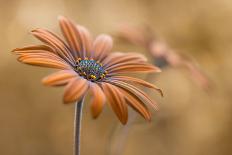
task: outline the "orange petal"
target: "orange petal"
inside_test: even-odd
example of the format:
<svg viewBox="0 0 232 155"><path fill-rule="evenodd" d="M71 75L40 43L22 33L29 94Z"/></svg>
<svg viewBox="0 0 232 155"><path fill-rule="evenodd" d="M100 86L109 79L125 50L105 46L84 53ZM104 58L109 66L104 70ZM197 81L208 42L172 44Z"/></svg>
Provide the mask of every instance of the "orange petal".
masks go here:
<svg viewBox="0 0 232 155"><path fill-rule="evenodd" d="M32 33L33 35L43 42L56 49L57 54L61 56L61 57L67 61L71 61L69 62L74 63L75 61L75 60L67 45L57 36L51 32L47 30L41 29L35 29L37 30L33 30Z"/></svg>
<svg viewBox="0 0 232 155"><path fill-rule="evenodd" d="M101 112L105 103L105 95L102 90L97 84L93 83L91 83L90 86L90 91L92 92L93 96L92 100L91 101L91 110L93 118L97 118Z"/></svg>
<svg viewBox="0 0 232 155"><path fill-rule="evenodd" d="M128 105L130 106L145 118L145 119L150 121L151 119L151 115L147 107L143 102L141 99L140 99L135 95L129 91L127 91L119 87L118 88L124 95L126 99Z"/></svg>
<svg viewBox="0 0 232 155"><path fill-rule="evenodd" d="M94 45L94 57L95 59L100 61L104 59L106 56L111 50L113 45L113 41L111 37L110 36L105 34L103 34L99 35L95 40L94 43L93 47Z"/></svg>
<svg viewBox="0 0 232 155"><path fill-rule="evenodd" d="M56 53L51 47L44 45L31 45L33 46L28 46L21 48L17 48L12 51L13 52L17 54L33 53L41 53L45 52L46 53L50 52L56 54Z"/></svg>
<svg viewBox="0 0 232 155"><path fill-rule="evenodd" d="M45 67L61 69L71 69L71 66L65 62L60 58L56 55L51 53L47 54L45 53L42 53L38 54L21 54L21 55L18 59L20 62L32 65Z"/></svg>
<svg viewBox="0 0 232 155"><path fill-rule="evenodd" d="M77 77L78 77L77 73L73 72L75 71L69 70L61 70L63 71L59 71L52 74L44 78L43 78L42 82L44 85L51 86L61 86L67 84L72 78Z"/></svg>
<svg viewBox="0 0 232 155"><path fill-rule="evenodd" d="M42 52L27 53L22 53L18 55L20 55L18 59L21 60L25 59L26 58L49 58L51 59L60 61L66 63L65 60L64 60L58 56L54 54L49 52L44 51Z"/></svg>
<svg viewBox="0 0 232 155"><path fill-rule="evenodd" d="M93 44L92 37L89 32L86 28L80 25L78 25L76 26L80 33L81 49L82 47L81 52L83 60L86 57L90 58L91 57L92 47L93 49Z"/></svg>
<svg viewBox="0 0 232 155"><path fill-rule="evenodd" d="M104 93L105 93L111 107L122 124L126 124L128 119L128 111L124 96L123 95L115 86L108 83L101 83L101 85L103 89Z"/></svg>
<svg viewBox="0 0 232 155"><path fill-rule="evenodd" d="M150 83L140 79L126 76L114 76L110 79L122 80L120 81L135 83L146 87L151 88L158 91L161 95L162 97L163 95L163 93L161 89L154 85Z"/></svg>
<svg viewBox="0 0 232 155"><path fill-rule="evenodd" d="M119 52L116 52L112 53L102 62L104 67L108 68L109 67L115 64L128 62L132 63L130 62L135 62L142 63L147 62L147 60L143 55L135 53L125 53Z"/></svg>
<svg viewBox="0 0 232 155"><path fill-rule="evenodd" d="M150 105L156 110L158 110L158 106L156 102L152 101L148 96L148 95L139 89L132 85L119 80L110 80L105 82L108 82L117 86L127 91L129 91L138 97L142 100Z"/></svg>
<svg viewBox="0 0 232 155"><path fill-rule="evenodd" d="M133 62L135 63L126 63L116 64L109 69L105 69L110 73L107 75L113 75L121 73L140 72L161 72L160 68L154 66L146 63L139 63Z"/></svg>
<svg viewBox="0 0 232 155"><path fill-rule="evenodd" d="M82 96L83 97L84 96L88 89L88 83L85 79L81 78L76 78L72 80L71 80L65 88L64 97L63 99L64 103L69 103L80 100Z"/></svg>
<svg viewBox="0 0 232 155"><path fill-rule="evenodd" d="M81 48L80 33L78 29L77 29L75 24L70 20L62 16L60 16L59 18L58 16L59 23L63 34L74 55L76 58L79 57L80 57Z"/></svg>

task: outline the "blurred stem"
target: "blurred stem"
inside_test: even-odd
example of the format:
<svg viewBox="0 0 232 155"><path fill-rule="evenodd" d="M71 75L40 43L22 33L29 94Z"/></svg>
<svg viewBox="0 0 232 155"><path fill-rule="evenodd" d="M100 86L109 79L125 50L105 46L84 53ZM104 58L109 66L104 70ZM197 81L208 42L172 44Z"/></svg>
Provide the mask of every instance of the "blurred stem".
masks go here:
<svg viewBox="0 0 232 155"><path fill-rule="evenodd" d="M74 127L74 155L80 155L80 146L81 130L81 125L82 115L82 111L83 103L84 99L82 98L81 100L76 102L75 106Z"/></svg>

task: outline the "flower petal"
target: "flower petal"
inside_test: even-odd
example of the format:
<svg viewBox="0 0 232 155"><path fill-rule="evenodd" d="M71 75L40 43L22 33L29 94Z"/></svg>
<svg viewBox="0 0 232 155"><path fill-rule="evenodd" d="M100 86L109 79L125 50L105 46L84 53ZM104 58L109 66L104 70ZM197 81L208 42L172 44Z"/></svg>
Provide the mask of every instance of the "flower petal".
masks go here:
<svg viewBox="0 0 232 155"><path fill-rule="evenodd" d="M61 86L66 84L72 79L75 77L78 77L77 73L73 72L75 71L69 70L61 70L63 71L59 71L52 74L44 78L43 78L42 82L44 85L51 86Z"/></svg>
<svg viewBox="0 0 232 155"><path fill-rule="evenodd" d="M46 45L31 45L33 46L28 46L21 48L17 48L11 51L13 52L20 55L20 54L33 53L41 53L45 52L46 53L50 52L56 54L56 52L50 47Z"/></svg>
<svg viewBox="0 0 232 155"><path fill-rule="evenodd" d="M99 35L95 40L94 43L93 47L94 45L94 59L99 60L97 61L102 61L111 50L113 45L113 41L111 37L110 36L105 34L103 34Z"/></svg>
<svg viewBox="0 0 232 155"><path fill-rule="evenodd" d="M57 36L51 32L47 30L41 29L35 29L37 30L33 30L32 33L34 36L43 42L56 49L57 54L63 58L65 60L73 65L74 65L75 61L75 60L67 45Z"/></svg>
<svg viewBox="0 0 232 155"><path fill-rule="evenodd" d="M80 25L78 25L76 26L80 33L81 50L81 55L84 60L85 57L92 58L91 55L92 50L93 46L92 36L90 34L88 30L84 27Z"/></svg>
<svg viewBox="0 0 232 155"><path fill-rule="evenodd" d="M126 124L128 119L128 111L124 96L123 95L114 85L107 83L102 82L101 85L103 89L104 93L105 93L111 107L122 124Z"/></svg>
<svg viewBox="0 0 232 155"><path fill-rule="evenodd" d="M150 105L156 110L158 110L158 108L157 103L151 100L144 92L132 85L119 80L107 80L109 81L104 81L110 83L119 87L127 91L129 91L138 97L142 100Z"/></svg>
<svg viewBox="0 0 232 155"><path fill-rule="evenodd" d="M105 95L102 90L97 84L93 83L91 83L90 86L90 90L93 95L93 97L91 101L91 110L93 118L97 118L101 112L105 103L106 97L105 99Z"/></svg>
<svg viewBox="0 0 232 155"><path fill-rule="evenodd" d="M162 97L163 95L163 93L161 89L154 85L150 83L140 79L126 76L114 76L110 78L113 79L118 80L131 83L135 83L146 87L151 88L158 91L161 95Z"/></svg>
<svg viewBox="0 0 232 155"><path fill-rule="evenodd" d="M107 68L115 64L129 62L134 62L143 63L147 62L147 60L142 54L134 53L125 53L119 52L116 52L109 54L107 58L102 62L104 67Z"/></svg>
<svg viewBox="0 0 232 155"><path fill-rule="evenodd" d="M150 121L151 119L151 115L147 107L143 102L141 99L140 99L135 95L129 91L123 89L119 87L118 88L124 95L126 99L127 104L130 106L140 114L147 120Z"/></svg>
<svg viewBox="0 0 232 155"><path fill-rule="evenodd" d="M160 68L154 66L147 63L140 63L132 62L134 63L130 62L126 62L124 63L116 64L111 67L112 68L104 69L108 71L108 75L110 76L121 73L129 73L133 72L131 73L140 72L161 72Z"/></svg>
<svg viewBox="0 0 232 155"><path fill-rule="evenodd" d="M44 53L30 53L20 54L19 58L18 59L20 62L32 65L45 67L61 69L69 69L73 68L58 56L52 53L46 52L48 53L42 52Z"/></svg>
<svg viewBox="0 0 232 155"><path fill-rule="evenodd" d="M65 88L64 97L63 99L64 103L70 103L76 101L77 101L82 97L84 96L88 89L88 83L85 79L81 78L75 78L71 80Z"/></svg>
<svg viewBox="0 0 232 155"><path fill-rule="evenodd" d="M81 48L80 33L76 27L76 25L70 20L62 16L61 16L58 18L61 29L64 36L68 44L71 49L73 54L76 57L74 58L80 57Z"/></svg>

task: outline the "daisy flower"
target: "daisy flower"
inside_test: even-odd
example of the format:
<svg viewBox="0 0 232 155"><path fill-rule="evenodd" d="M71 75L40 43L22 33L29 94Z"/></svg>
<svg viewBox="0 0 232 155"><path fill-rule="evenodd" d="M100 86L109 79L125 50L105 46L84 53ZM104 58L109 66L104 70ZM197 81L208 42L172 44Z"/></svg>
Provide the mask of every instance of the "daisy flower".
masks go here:
<svg viewBox="0 0 232 155"><path fill-rule="evenodd" d="M18 56L18 60L23 63L38 66L58 69L59 71L45 77L42 81L42 83L48 86L65 86L63 101L67 103L77 102L83 99L85 95L89 92L92 94L91 103L91 110L93 118L97 118L101 112L105 103L108 103L115 113L122 124L126 124L128 119L128 106L130 106L140 114L147 120L151 120L151 115L146 105L150 105L157 110L157 104L144 92L135 86L139 85L153 89L157 91L162 95L162 91L154 85L137 78L126 76L124 75L128 73L149 72L160 72L159 68L147 63L147 59L142 55L134 53L111 52L113 44L112 38L108 35L104 34L98 35L94 40L86 28L73 22L65 17L59 17L59 24L63 34L65 41L50 31L43 29L36 29L30 32L44 44L40 45L34 45L21 48L17 48L13 50Z"/></svg>

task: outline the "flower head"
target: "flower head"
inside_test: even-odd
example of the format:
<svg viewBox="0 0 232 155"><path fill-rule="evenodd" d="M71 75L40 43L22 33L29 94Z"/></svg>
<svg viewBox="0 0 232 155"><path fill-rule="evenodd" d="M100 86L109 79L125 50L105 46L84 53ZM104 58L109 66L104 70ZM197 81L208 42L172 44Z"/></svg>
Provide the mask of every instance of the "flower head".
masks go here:
<svg viewBox="0 0 232 155"><path fill-rule="evenodd" d="M140 72L160 72L160 69L147 63L147 59L143 55L132 53L127 53L127 54L119 52L110 53L113 43L112 38L108 35L104 34L98 35L94 41L88 30L84 27L76 24L64 17L59 17L59 23L66 42L48 30L40 29L33 30L32 34L41 41L45 45L36 45L19 48L12 50L19 55L18 60L23 63L39 66L58 69L60 70L46 77L42 80L43 84L50 86L62 86L66 85L63 99L65 103L70 103L82 99L89 90L92 94L91 107L92 114L94 118L98 117L107 99L109 104L116 114L120 121L124 124L126 124L128 117L128 112L127 107L128 105L141 114L145 119L150 120L151 116L145 104L150 104L153 108L157 109L156 103L149 98L145 93L134 85L135 84L144 86L156 90L162 94L161 90L155 86L143 80L123 75L121 74Z"/></svg>

